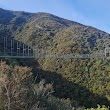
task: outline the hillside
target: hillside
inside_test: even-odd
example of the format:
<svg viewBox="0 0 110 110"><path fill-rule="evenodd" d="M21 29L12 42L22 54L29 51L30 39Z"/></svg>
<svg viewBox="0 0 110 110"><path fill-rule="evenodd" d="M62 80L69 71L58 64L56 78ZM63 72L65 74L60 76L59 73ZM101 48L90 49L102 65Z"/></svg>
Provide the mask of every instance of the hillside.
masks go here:
<svg viewBox="0 0 110 110"><path fill-rule="evenodd" d="M36 13L19 12L4 10L5 9L0 9L0 36L4 36L13 37L17 40L29 45L33 48L35 47L41 49L43 49L46 53L50 55L59 54L91 54L104 53L104 49L107 47L110 47L110 34L107 33L97 29L90 26L86 26L76 22L64 19L48 13L42 13L44 12ZM36 59L38 64L34 64L34 66L33 71L35 75L39 74L39 78L43 78L48 82L53 82L55 91L54 95L61 98L69 98L73 104L88 107L95 107L98 105L97 104L109 106L110 104L110 58L105 58L105 59L97 57L95 58L80 59L72 58L47 58L44 53L44 58L38 58ZM38 71L38 65L40 69ZM2 44L0 47L2 48Z"/></svg>

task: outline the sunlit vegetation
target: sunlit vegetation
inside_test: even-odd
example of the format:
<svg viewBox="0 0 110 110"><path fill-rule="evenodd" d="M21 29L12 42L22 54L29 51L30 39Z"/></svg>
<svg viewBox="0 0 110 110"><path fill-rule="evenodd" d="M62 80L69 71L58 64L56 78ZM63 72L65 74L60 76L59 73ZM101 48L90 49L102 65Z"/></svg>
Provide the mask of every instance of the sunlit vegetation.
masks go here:
<svg viewBox="0 0 110 110"><path fill-rule="evenodd" d="M72 106L79 109L92 108L86 110L108 110L108 106L110 106L110 57L106 58L99 57L89 58L47 58L44 53L44 58L40 58L34 59L36 63L31 64L31 59L27 64L26 62L27 66L30 64L32 70L32 74L29 67L25 67L17 66L15 65L20 65L19 60L13 60L8 60L8 64L16 66L14 68L10 66L4 64L3 69L5 69L0 71L4 73L3 78L7 79L3 88L3 99L0 103L2 108L8 108L10 102L11 103L10 107L14 107L13 109L17 110L13 101L17 101L16 103L18 107L26 108L30 110L30 108L33 110L32 107L40 107L41 110L48 108L47 110L52 110L59 105L62 108L58 108L54 110L57 110L70 110ZM51 14L45 13L39 13L35 14L31 13L21 12L5 11L7 10L0 9L0 36L4 36L13 37L17 40L28 45L32 44L31 46L32 48L37 47L37 49L42 49L49 55L60 54L58 55L67 54L91 54L95 55L100 53L104 54L104 50L106 47L110 47L110 36L109 34L89 26L85 26L81 24L75 22L60 18ZM41 91L41 95L44 94L44 90L46 93L46 95L54 90L54 93L48 95L48 98L43 97L37 98L40 97L35 95L39 93L34 88L32 80L34 78L32 77L34 73L34 77L38 77L39 83L37 80L37 85L38 90L42 87ZM11 87L9 91L12 99L8 100L7 93L6 89L7 89L6 85ZM0 40L0 53L4 46ZM102 105L106 106L100 106L99 105L97 109L97 104ZM22 99L17 96L22 95ZM65 105L65 98L67 103L69 104ZM46 82L42 81L42 77ZM30 97L27 100L27 95ZM14 94L13 89L15 89ZM14 65L13 61L15 61ZM30 74L31 76L27 76ZM41 106L43 102L43 106ZM47 107L52 106L49 108Z"/></svg>
<svg viewBox="0 0 110 110"><path fill-rule="evenodd" d="M15 66L14 68L11 66L9 66L2 62L1 64L0 71L0 110L36 110L71 110L72 108L71 104L65 100L63 98L62 100L53 96L52 93L54 92L53 89L52 84L46 84L44 80L42 80L38 83L36 83L37 78L34 78L30 68L26 67Z"/></svg>

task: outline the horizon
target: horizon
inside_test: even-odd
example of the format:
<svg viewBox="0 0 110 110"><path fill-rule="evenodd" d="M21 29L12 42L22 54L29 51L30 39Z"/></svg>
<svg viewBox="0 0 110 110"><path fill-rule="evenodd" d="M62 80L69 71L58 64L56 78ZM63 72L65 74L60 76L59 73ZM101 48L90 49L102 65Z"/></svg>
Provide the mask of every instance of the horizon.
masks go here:
<svg viewBox="0 0 110 110"><path fill-rule="evenodd" d="M96 0L91 1L83 0L82 1L78 0L73 1L71 0L69 1L65 0L65 3L63 0L57 1L59 0L52 0L54 1L48 0L45 1L41 0L36 0L38 1L33 0L31 1L21 0L17 1L19 0L13 1L15 0L10 0L10 2L7 0L1 0L0 3L0 8L4 9L5 10L18 11L22 11L32 13L36 13L40 12L49 13L59 17L73 21L87 26L91 26L98 29L108 33L110 33L110 23L108 22L110 18L110 16L108 12L106 11L110 9L109 5L108 5L110 2L109 0L106 0L109 2L105 2L104 0L99 1L101 0L94 1Z"/></svg>

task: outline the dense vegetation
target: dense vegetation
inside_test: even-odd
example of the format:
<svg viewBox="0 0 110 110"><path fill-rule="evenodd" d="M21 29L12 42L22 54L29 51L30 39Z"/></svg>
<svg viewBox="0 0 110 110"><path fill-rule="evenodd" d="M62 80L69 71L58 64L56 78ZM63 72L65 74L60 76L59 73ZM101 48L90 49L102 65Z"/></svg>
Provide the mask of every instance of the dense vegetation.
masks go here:
<svg viewBox="0 0 110 110"><path fill-rule="evenodd" d="M32 67L32 71L34 75L34 76L38 76L38 80L45 79L46 83L53 83L53 87L55 92L53 93L54 97L64 98L70 100L72 105L76 107L80 106L89 108L93 107L97 107L97 104L101 105L110 106L110 58L103 58L99 57L89 58L78 58L80 59L74 58L47 58L46 54L50 55L59 54L57 55L68 54L93 54L104 53L104 49L107 47L110 47L110 36L109 34L94 28L93 27L85 26L81 24L61 18L58 17L51 14L45 13L37 13L37 14L22 12L7 11L7 10L0 9L0 36L4 36L13 37L17 40L21 41L21 42L31 46L33 48L42 49L45 51L42 58L37 58L33 64L31 62L30 66ZM0 50L2 50L2 43L0 43ZM30 62L25 64L27 65L28 66ZM17 62L19 63L19 59ZM106 107L105 110L107 109Z"/></svg>
<svg viewBox="0 0 110 110"><path fill-rule="evenodd" d="M0 71L0 110L24 110L24 108L27 110L68 110L72 109L72 108L71 104L67 101L62 99L62 100L59 99L51 95L54 91L53 92L52 84L46 84L44 80L42 80L38 83L35 83L37 78L33 78L33 76L31 72L30 68L26 67L15 66L14 68L11 66L9 66L2 62L1 64Z"/></svg>

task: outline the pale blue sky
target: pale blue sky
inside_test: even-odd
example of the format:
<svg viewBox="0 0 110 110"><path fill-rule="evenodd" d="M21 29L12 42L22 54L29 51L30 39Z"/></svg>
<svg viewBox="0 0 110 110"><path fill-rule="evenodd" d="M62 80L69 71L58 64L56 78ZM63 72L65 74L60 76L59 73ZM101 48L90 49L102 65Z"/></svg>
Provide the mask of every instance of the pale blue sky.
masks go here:
<svg viewBox="0 0 110 110"><path fill-rule="evenodd" d="M19 11L36 12L34 13L41 12L46 12L51 13L58 16L75 21L79 22L83 24L92 26L97 28L101 30L103 30L109 33L110 33L110 21L109 23L110 17L110 0L0 0L0 7L6 9Z"/></svg>

